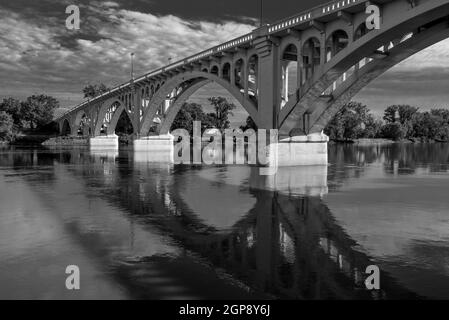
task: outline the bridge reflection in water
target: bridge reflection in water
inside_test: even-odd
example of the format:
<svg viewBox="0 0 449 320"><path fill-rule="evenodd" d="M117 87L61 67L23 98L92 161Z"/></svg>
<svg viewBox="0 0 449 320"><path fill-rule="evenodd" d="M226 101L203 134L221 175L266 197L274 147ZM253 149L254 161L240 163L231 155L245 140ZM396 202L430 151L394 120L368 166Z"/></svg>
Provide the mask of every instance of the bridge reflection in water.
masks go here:
<svg viewBox="0 0 449 320"><path fill-rule="evenodd" d="M73 221L67 225L67 230L81 242L93 255L104 258L105 267L125 286L139 293L138 297L163 298L162 289L158 292L157 277L175 277L186 272L185 263L175 259L169 263L163 254L143 258L118 256L112 257L109 248L129 240L131 247L135 241L133 233L136 226L155 232L180 247L186 256L196 260L219 275L220 282L209 287L210 292L205 292L206 297L220 297L216 291L225 286L237 287L246 294L228 296L236 298L246 297L299 299L352 298L372 299L401 298L417 298L415 294L400 286L391 276L383 271L380 291L367 291L364 284L366 266L373 264L367 255L357 250L357 245L336 222L328 208L321 198L327 191L327 167L280 168L275 177L260 176L257 168L242 166L204 167L189 167L136 160L132 151L90 153L81 149L58 153L31 153L19 161L43 165L51 164L54 172L48 172L48 182L60 185L62 181L74 181L83 188L75 187L75 182L66 184L65 193L84 191L86 199L99 192L101 198L112 206L120 207L131 225L128 234L116 234L107 239ZM193 282L202 282L201 274L196 274ZM97 219L98 217L83 216L82 219ZM10 159L16 168L18 159ZM159 264L161 270L153 270Z"/></svg>

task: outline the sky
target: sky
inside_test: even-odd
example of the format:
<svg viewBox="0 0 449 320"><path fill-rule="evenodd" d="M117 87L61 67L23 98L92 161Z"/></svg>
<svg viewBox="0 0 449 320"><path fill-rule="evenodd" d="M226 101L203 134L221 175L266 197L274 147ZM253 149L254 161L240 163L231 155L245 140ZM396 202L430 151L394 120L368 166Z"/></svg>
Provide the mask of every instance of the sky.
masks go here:
<svg viewBox="0 0 449 320"><path fill-rule="evenodd" d="M111 87L130 80L130 53L135 52L135 75L143 74L168 63L169 58L177 60L249 32L258 25L260 16L260 0L127 0L105 1L70 0L0 0L0 98L11 97L23 99L30 95L44 93L56 97L64 108L82 102L82 89L86 84L102 82ZM363 90L353 99L364 103L378 115L389 105L403 103L416 105L424 109L449 106L449 39L417 54L387 72ZM270 23L327 1L322 0L263 0L263 20ZM80 30L68 30L65 26L66 15L65 8L72 4L78 5L81 13ZM192 100L199 102L203 101L208 94L215 95L223 93L219 87L211 86L200 91Z"/></svg>

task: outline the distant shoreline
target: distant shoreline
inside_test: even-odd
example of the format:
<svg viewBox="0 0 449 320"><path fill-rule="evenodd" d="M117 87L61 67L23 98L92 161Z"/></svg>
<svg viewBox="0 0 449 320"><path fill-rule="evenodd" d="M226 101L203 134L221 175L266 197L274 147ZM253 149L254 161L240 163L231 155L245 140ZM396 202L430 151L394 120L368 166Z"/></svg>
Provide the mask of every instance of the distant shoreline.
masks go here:
<svg viewBox="0 0 449 320"><path fill-rule="evenodd" d="M422 144L445 143L449 143L449 142L445 142L433 140L423 141L415 138L413 142L411 139L404 139L395 141L395 140L379 138L371 138L373 139L366 138L362 138L360 139L337 140L330 140L330 144L342 144L365 145L375 145L398 144Z"/></svg>
<svg viewBox="0 0 449 320"><path fill-rule="evenodd" d="M88 139L75 139L71 137L53 137L42 135L37 136L23 136L19 139L10 142L6 141L0 141L0 147L17 145L22 146L34 146L38 145L49 146L89 146ZM412 141L408 139L404 139L396 141L389 139L377 138L371 139L363 138L361 139L335 140L330 140L329 145L337 145L341 144L356 145L377 145L400 144L424 144L445 143L449 143L449 142L435 141L434 140L428 141L419 141L421 140Z"/></svg>

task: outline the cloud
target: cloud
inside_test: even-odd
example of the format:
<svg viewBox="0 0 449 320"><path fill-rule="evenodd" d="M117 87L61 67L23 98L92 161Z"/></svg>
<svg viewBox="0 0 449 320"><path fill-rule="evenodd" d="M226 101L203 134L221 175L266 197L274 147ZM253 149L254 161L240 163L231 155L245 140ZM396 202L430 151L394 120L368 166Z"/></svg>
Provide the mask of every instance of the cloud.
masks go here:
<svg viewBox="0 0 449 320"><path fill-rule="evenodd" d="M445 68L449 69L449 39L446 39L424 50L419 52L412 56L408 59L397 65L393 70L400 71L414 71L426 69L431 68Z"/></svg>
<svg viewBox="0 0 449 320"><path fill-rule="evenodd" d="M44 92L58 98L63 106L75 105L82 100L81 90L86 83L103 82L110 86L126 82L130 76L130 53L135 52L135 75L143 74L168 63L169 58L175 61L251 31L256 23L253 17L236 17L221 15L228 19L215 23L208 20L194 20L168 14L158 14L146 11L152 8L151 3L146 5L146 9L138 9L120 0L108 2L79 0L81 12L81 30L75 32L65 29L65 6L73 1L68 0L60 1L52 0L30 1L25 6L22 0L0 4L0 96L12 96L23 98L31 94ZM448 88L449 80L449 39L427 49L413 56L392 69L364 89L355 99L367 103L373 110L380 110L393 103L415 103L427 106L443 106L449 99Z"/></svg>
<svg viewBox="0 0 449 320"><path fill-rule="evenodd" d="M76 32L65 29L65 19L51 17L47 17L44 24L41 18L24 17L19 13L0 7L0 36L2 43L0 47L0 69L9 75L0 79L0 95L26 96L35 92L45 91L53 95L62 94L72 99L66 103L74 104L74 100L83 98L79 93L84 85L89 82L104 82L111 86L128 80L130 73L130 53L135 52L135 74L142 74L166 64L170 58L174 61L185 57L251 31L254 26L231 21L216 23L201 21L188 21L172 15L161 16L124 9L115 2L95 2L80 4L81 14L81 30Z"/></svg>
<svg viewBox="0 0 449 320"><path fill-rule="evenodd" d="M408 104L417 106L424 110L428 110L432 108L449 108L449 92L447 89L449 86L449 38L428 48L416 54L392 68L361 91L354 99L364 103L370 107L376 113L381 114L387 106L395 104Z"/></svg>

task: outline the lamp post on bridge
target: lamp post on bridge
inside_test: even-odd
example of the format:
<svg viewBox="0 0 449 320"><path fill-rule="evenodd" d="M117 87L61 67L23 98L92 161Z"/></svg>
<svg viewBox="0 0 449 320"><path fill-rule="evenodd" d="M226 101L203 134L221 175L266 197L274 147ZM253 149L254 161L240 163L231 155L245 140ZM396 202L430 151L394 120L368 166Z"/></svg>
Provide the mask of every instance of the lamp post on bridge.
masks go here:
<svg viewBox="0 0 449 320"><path fill-rule="evenodd" d="M133 134L135 139L139 139L140 124L141 102L140 89L139 91L134 82L135 78L134 77L134 57L135 53L133 52L130 54L131 58L131 88L132 104L129 109L128 111L132 114L132 118L131 119L133 123Z"/></svg>
<svg viewBox="0 0 449 320"><path fill-rule="evenodd" d="M135 53L133 52L129 55L131 55L131 79L134 80L134 57Z"/></svg>

